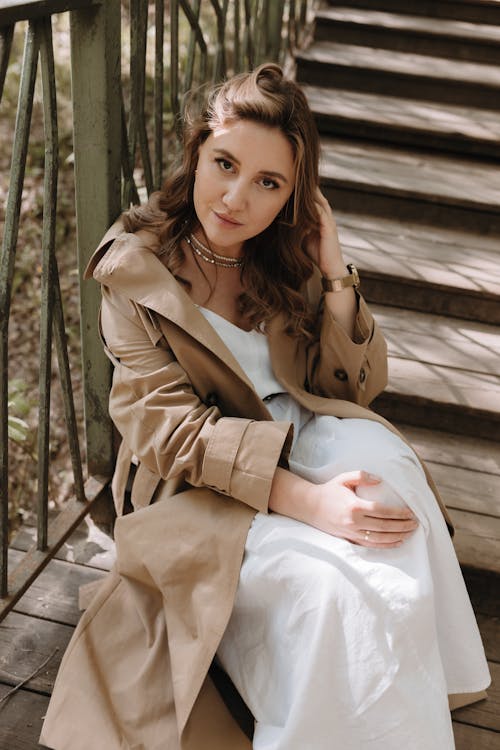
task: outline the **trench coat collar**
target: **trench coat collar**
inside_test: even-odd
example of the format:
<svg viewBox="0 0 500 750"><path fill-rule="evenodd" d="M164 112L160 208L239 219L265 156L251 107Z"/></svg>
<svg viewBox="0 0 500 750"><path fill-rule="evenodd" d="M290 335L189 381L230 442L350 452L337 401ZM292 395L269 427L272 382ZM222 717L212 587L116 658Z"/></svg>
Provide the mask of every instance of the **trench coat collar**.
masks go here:
<svg viewBox="0 0 500 750"><path fill-rule="evenodd" d="M185 291L155 253L158 240L154 233L143 230L133 234L125 232L120 218L108 231L90 260L84 274L85 279L93 277L100 283L124 294L133 301L157 313L185 331L230 367L251 389L255 387L231 352ZM284 316L278 315L272 323L270 335L275 335L284 324Z"/></svg>

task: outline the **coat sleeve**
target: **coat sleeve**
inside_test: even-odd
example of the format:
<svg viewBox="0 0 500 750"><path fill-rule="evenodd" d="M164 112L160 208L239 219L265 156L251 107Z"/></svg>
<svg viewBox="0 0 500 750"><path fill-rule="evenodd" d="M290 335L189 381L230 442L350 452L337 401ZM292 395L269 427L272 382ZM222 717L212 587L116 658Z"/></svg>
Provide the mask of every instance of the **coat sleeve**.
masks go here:
<svg viewBox="0 0 500 750"><path fill-rule="evenodd" d="M115 364L109 404L112 419L131 451L151 470L165 479L179 478L194 486L206 486L239 500L262 512L266 512L273 478L277 465L288 457L293 429L289 422L257 421L243 418L223 417L218 407L205 404L194 390L187 374L181 367L167 346L158 346L158 332L148 321L145 309L104 286L101 316L102 333L108 350Z"/></svg>
<svg viewBox="0 0 500 750"><path fill-rule="evenodd" d="M307 292L310 304L318 310L318 320L317 335L308 348L307 357L308 388L311 392L326 397L345 399L366 407L387 385L387 348L384 338L363 297L357 293L358 308L352 340L324 304L324 299L321 294L319 277L315 276L309 283Z"/></svg>

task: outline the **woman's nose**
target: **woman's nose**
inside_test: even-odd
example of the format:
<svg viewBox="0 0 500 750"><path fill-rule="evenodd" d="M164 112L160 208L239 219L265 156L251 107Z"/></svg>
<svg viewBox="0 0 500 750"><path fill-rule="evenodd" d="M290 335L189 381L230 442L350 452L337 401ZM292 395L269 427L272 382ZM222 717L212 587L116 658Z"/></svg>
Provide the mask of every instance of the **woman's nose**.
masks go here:
<svg viewBox="0 0 500 750"><path fill-rule="evenodd" d="M240 210L244 208L247 198L247 191L245 186L240 181L234 181L228 187L223 196L223 202L227 208L233 211Z"/></svg>

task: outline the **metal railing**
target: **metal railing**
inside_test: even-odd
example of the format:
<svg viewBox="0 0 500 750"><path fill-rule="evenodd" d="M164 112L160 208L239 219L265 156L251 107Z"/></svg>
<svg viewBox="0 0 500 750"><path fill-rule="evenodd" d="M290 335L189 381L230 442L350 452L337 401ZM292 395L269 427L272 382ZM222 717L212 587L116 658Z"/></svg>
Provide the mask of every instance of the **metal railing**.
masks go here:
<svg viewBox="0 0 500 750"><path fill-rule="evenodd" d="M176 136L186 93L192 87L253 66L265 59L284 60L299 42L307 22L307 0L127 0L14 0L0 7L0 115L14 41L25 26L24 51L12 148L8 196L4 212L2 252L0 259L0 618L8 612L108 487L114 461L112 428L107 409L110 369L97 337L98 285L80 283L81 353L84 387L85 444L80 447L74 401L58 261L57 219L59 170L58 97L54 64L53 16L69 11L71 50L72 133L74 154L77 243L75 257L80 277L97 242L124 206L159 187L177 145ZM30 130L37 77L41 78L41 103L44 127L43 188L40 240L40 342L38 387L37 488L37 542L12 572L8 570L9 524L9 426L14 423L9 414L9 323L18 248L24 237L20 225L21 205L30 152ZM50 428L53 347L56 353L74 481L73 499L49 522ZM82 466L81 447L86 456L86 481Z"/></svg>

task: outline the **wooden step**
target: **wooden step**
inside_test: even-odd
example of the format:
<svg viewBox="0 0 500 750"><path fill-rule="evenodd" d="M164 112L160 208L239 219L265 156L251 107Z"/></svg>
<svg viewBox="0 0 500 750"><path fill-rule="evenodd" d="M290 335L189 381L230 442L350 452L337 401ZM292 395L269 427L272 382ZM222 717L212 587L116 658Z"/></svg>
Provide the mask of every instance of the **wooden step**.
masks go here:
<svg viewBox="0 0 500 750"><path fill-rule="evenodd" d="M323 138L320 171L322 186L334 209L412 221L482 233L500 234L500 171L497 167L470 160L331 138Z"/></svg>
<svg viewBox="0 0 500 750"><path fill-rule="evenodd" d="M447 433L398 423L399 428L428 466L456 527L454 543L461 565L469 570L469 581L473 580L471 572L475 570L487 571L495 576L500 576L500 506L498 502L500 495L500 443L469 436L451 435ZM479 586L475 580L470 586L471 594L477 596L474 606L482 612L485 600L497 602L488 613L497 618L500 614L500 600L495 593L500 585L500 577L489 579L485 577Z"/></svg>
<svg viewBox="0 0 500 750"><path fill-rule="evenodd" d="M496 325L500 324L500 238L481 235L381 218L335 211L340 240L347 259L355 264L360 272L363 296L371 302L461 318Z"/></svg>
<svg viewBox="0 0 500 750"><path fill-rule="evenodd" d="M500 25L500 0L420 0L416 2L410 2L406 0L342 0L342 6L361 8L415 15L420 15L438 19L442 18L460 20L478 23ZM336 5L335 0L327 0L332 7Z"/></svg>
<svg viewBox="0 0 500 750"><path fill-rule="evenodd" d="M469 155L500 159L500 111L481 109L467 107L363 92L304 85L303 87L321 133L418 147L428 150L432 149Z"/></svg>
<svg viewBox="0 0 500 750"><path fill-rule="evenodd" d="M407 96L410 90L413 98L491 109L500 109L500 66L380 49L364 46L321 41L315 42L307 49L299 51L295 56L297 67L297 80L302 83L371 92L386 95Z"/></svg>
<svg viewBox="0 0 500 750"><path fill-rule="evenodd" d="M500 374L498 366L500 359L500 337L496 328L482 324L395 308L372 305L372 309L386 337L389 356L389 384L385 391L372 404L374 410L382 414L391 421L422 426L500 442Z"/></svg>
<svg viewBox="0 0 500 750"><path fill-rule="evenodd" d="M461 60L478 61L492 64L500 62L500 27L491 25L444 19L437 20L431 17L385 12L378 10L337 6L321 9L315 13L315 37L316 41L329 40L346 44L363 45Z"/></svg>

